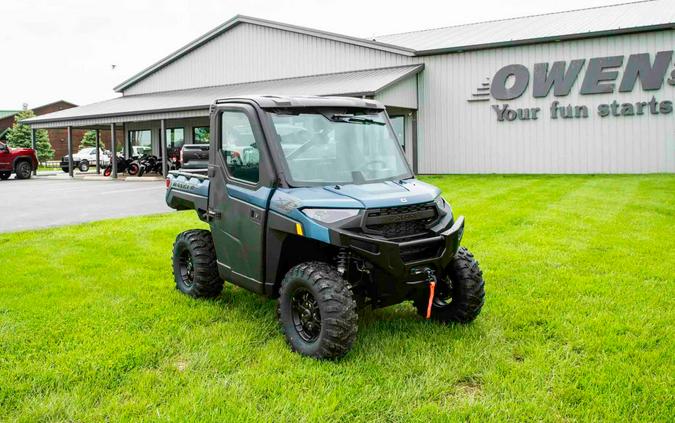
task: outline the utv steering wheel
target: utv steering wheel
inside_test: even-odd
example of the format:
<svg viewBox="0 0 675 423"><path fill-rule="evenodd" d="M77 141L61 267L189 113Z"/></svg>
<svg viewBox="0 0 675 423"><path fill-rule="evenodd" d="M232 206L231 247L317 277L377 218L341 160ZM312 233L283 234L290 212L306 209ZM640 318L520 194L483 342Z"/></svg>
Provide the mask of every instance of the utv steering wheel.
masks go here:
<svg viewBox="0 0 675 423"><path fill-rule="evenodd" d="M372 165L377 164L381 164L386 167L387 163L385 161L379 160L371 160L360 166L358 170L360 171L370 167Z"/></svg>

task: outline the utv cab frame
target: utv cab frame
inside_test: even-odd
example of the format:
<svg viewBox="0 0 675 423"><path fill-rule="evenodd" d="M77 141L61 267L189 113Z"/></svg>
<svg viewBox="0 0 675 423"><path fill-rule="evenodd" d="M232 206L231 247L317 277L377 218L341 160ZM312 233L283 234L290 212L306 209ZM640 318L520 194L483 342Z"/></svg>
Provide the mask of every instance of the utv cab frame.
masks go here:
<svg viewBox="0 0 675 423"><path fill-rule="evenodd" d="M364 306L377 308L412 300L420 315L443 322L469 323L478 316L484 301L484 284L478 264L460 243L464 228L464 217L454 217L450 206L440 195L439 189L416 179L407 164L383 105L374 100L334 97L248 96L215 101L210 110L211 130L208 171L204 174L175 171L168 174L166 203L177 210L194 209L211 230L189 230L178 235L173 250L173 269L177 289L193 297L212 297L221 294L224 280L259 294L278 299L278 314L285 337L293 350L317 358L337 358L347 353L357 333L357 310Z"/></svg>

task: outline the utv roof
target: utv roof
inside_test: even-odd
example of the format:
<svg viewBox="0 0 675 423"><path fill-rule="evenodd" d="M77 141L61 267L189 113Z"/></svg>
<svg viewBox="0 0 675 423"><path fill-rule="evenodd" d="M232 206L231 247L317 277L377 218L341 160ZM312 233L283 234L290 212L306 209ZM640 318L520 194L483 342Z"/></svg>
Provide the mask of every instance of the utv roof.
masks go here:
<svg viewBox="0 0 675 423"><path fill-rule="evenodd" d="M319 107L356 108L385 109L384 105L378 101L370 99L363 99L351 97L325 96L299 96L277 95L244 95L216 100L216 104L220 104L240 100L249 100L255 102L262 108L302 108Z"/></svg>

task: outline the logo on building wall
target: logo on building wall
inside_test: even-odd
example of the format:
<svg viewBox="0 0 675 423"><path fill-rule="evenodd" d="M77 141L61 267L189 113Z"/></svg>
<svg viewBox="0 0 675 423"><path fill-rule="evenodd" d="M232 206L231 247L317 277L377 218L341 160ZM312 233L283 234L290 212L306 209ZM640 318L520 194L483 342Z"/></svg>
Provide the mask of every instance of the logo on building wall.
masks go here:
<svg viewBox="0 0 675 423"><path fill-rule="evenodd" d="M673 50L657 52L652 61L650 53L642 53L623 56L596 57L588 59L578 59L570 61L556 61L552 63L536 63L531 70L523 64L510 64L499 69L492 78L487 78L481 82L467 101L471 102L508 101L518 99L524 96L530 86L532 97L538 99L550 96L563 97L568 96L579 79L579 95L612 94L616 92L628 93L633 91L638 82L644 91L659 91L664 85L675 86L675 70L671 66L673 55ZM596 112L599 117L670 114L673 110L673 99L658 100L654 95L650 100L631 103L621 103L616 100L597 105ZM543 115L541 107L514 108L508 103L491 104L498 121L537 120ZM550 119L588 118L590 113L588 105L568 104L558 100L550 102L549 113Z"/></svg>

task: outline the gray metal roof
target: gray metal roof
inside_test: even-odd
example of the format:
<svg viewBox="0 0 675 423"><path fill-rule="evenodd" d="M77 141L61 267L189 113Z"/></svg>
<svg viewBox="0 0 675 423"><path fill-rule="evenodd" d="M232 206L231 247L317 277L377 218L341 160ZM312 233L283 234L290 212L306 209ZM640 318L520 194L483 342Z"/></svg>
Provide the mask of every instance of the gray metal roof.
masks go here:
<svg viewBox="0 0 675 423"><path fill-rule="evenodd" d="M404 33L376 36L375 41L406 47L415 50L417 55L424 55L484 48L588 37L661 29L675 29L675 0L652 0L561 12L440 28Z"/></svg>
<svg viewBox="0 0 675 423"><path fill-rule="evenodd" d="M410 56L414 55L413 51L404 47L396 46L372 40L355 37L309 28L268 20L242 15L237 15L229 20L172 53L126 80L113 89L119 93L154 72L164 67L195 49L201 46L239 24L246 23L298 33L309 35L355 45L363 46L379 50Z"/></svg>
<svg viewBox="0 0 675 423"><path fill-rule="evenodd" d="M121 120L123 116L145 115L151 113L184 111L206 109L218 99L248 95L321 95L372 96L397 82L421 71L424 64L410 65L304 77L283 79L183 90L124 96L101 102L64 110L24 120L27 124L38 124L50 122L64 122L87 121L90 125L94 120L114 116Z"/></svg>
<svg viewBox="0 0 675 423"><path fill-rule="evenodd" d="M285 95L243 95L215 101L219 104L224 104L230 102L235 102L243 99L250 100L258 104L262 108L266 109L271 108L307 108L324 107L347 108L360 108L385 109L385 107L381 102L371 99L364 99L352 97L328 96Z"/></svg>

